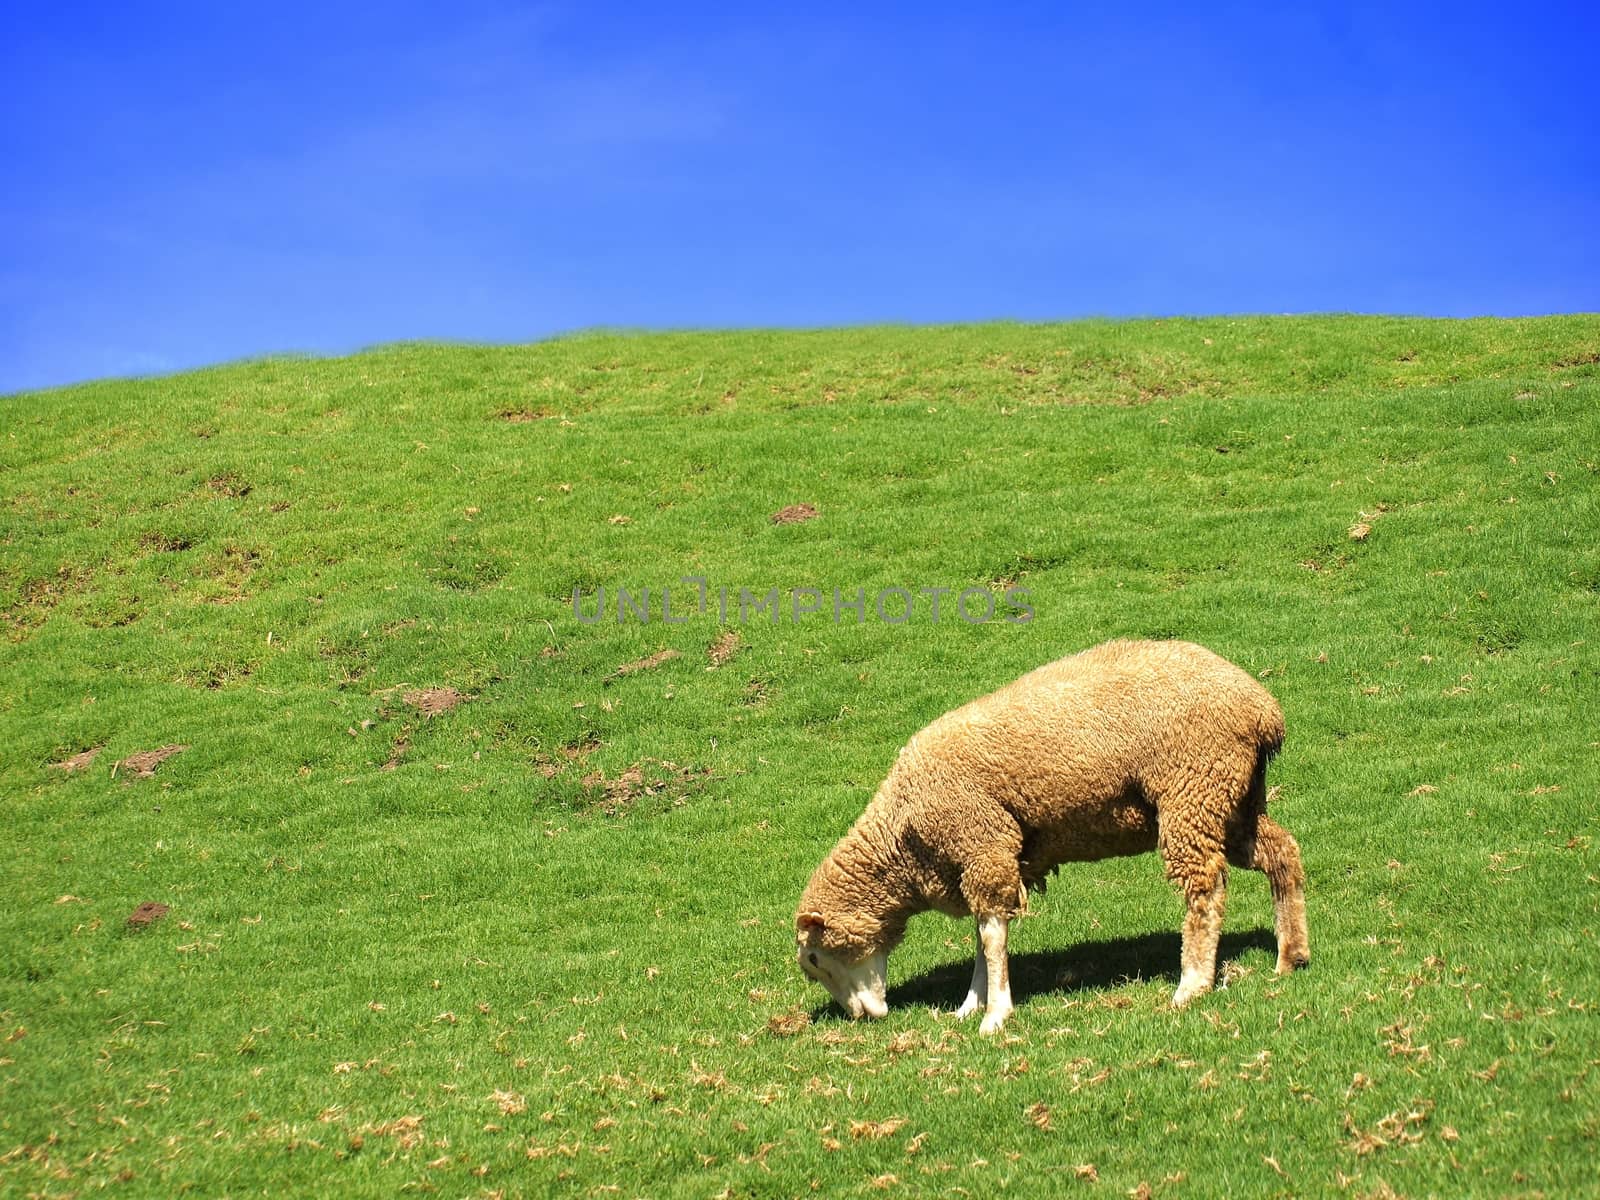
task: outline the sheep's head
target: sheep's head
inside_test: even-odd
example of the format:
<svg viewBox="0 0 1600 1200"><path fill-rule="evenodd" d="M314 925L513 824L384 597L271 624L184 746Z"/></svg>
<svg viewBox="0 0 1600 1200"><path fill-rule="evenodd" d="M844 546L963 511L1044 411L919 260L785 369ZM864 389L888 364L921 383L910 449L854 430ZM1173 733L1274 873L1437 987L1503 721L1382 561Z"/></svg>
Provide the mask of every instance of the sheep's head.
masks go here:
<svg viewBox="0 0 1600 1200"><path fill-rule="evenodd" d="M837 929L830 929L821 912L803 911L796 916L797 962L804 974L823 985L854 1020L864 1016L880 1018L887 1014L886 991L887 948L870 949Z"/></svg>

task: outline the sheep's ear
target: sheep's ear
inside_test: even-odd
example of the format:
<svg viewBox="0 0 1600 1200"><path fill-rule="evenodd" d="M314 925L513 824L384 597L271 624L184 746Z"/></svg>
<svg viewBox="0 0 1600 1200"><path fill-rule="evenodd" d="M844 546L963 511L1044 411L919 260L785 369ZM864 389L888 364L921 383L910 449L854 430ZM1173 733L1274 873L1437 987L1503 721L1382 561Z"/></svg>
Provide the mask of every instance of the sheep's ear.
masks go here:
<svg viewBox="0 0 1600 1200"><path fill-rule="evenodd" d="M820 934L825 928L825 921L823 915L819 912L814 911L798 914L796 920L797 932L803 935L814 932Z"/></svg>

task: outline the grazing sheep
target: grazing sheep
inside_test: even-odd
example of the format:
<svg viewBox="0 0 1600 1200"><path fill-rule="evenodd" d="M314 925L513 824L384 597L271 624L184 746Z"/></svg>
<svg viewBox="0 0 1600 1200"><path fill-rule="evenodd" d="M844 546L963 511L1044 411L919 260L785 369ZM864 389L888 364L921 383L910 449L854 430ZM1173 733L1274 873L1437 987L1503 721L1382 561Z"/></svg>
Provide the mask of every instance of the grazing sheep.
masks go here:
<svg viewBox="0 0 1600 1200"><path fill-rule="evenodd" d="M1285 734L1280 708L1249 674L1202 647L1182 642L1116 641L1049 664L934 721L909 741L861 817L811 875L796 916L798 965L854 1016L885 1016L885 963L912 915L929 910L976 918L980 948L960 1019L986 1005L981 1033L996 1033L1013 1009L1007 970L1007 924L1026 906L1026 894L1060 864L1160 850L1168 877L1182 890L1188 907L1182 930L1182 975L1172 1003L1179 1008L1213 985L1228 863L1265 872L1273 895L1280 975L1309 962L1303 870L1296 840L1266 815L1265 769Z"/></svg>

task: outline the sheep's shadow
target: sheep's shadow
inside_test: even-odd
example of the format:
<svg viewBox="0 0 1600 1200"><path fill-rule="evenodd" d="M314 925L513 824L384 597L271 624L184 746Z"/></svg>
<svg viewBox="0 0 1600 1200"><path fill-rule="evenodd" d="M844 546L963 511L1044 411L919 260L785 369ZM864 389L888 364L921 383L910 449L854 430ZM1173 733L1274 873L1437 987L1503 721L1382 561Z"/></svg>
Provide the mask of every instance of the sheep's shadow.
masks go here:
<svg viewBox="0 0 1600 1200"><path fill-rule="evenodd" d="M1009 968L1013 998L1018 1005L1033 997L1105 990L1130 980L1166 980L1175 986L1180 976L1181 937L1175 930L1114 939L1082 942L1060 950L1034 951L1010 955ZM886 998L891 1007L925 1005L952 1009L963 1000L973 972L971 958L946 963L890 987ZM1271 929L1223 934L1219 945L1218 968L1249 951L1262 950L1273 956L1266 969L1275 961L1276 939Z"/></svg>

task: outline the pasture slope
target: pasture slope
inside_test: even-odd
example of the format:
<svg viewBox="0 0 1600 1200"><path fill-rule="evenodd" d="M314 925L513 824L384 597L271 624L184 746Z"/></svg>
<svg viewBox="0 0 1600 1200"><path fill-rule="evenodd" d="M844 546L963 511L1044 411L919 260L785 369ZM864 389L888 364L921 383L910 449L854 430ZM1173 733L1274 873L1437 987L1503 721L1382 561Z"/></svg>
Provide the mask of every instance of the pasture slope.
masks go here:
<svg viewBox="0 0 1600 1200"><path fill-rule="evenodd" d="M277 359L2 399L0 546L0 1190L14 1196L565 1195L1567 1196L1600 1193L1600 830L1600 317L1505 321L1295 318L571 337L523 347L404 345L337 360ZM1223 949L1227 987L1173 1014L1180 905L1152 857L1066 869L1013 934L1017 1011L1002 1040L952 1022L973 951L966 924L921 917L893 961L888 1019L851 1025L792 966L792 907L809 870L860 810L904 739L934 716L1051 658L1119 634L1204 642L1261 677L1288 714L1272 805L1305 848L1314 964L1274 979L1266 880L1235 872ZM1034 619L974 621L986 600L1023 587ZM650 589L650 621L616 619L617 588ZM740 588L783 609L739 612Z"/></svg>

